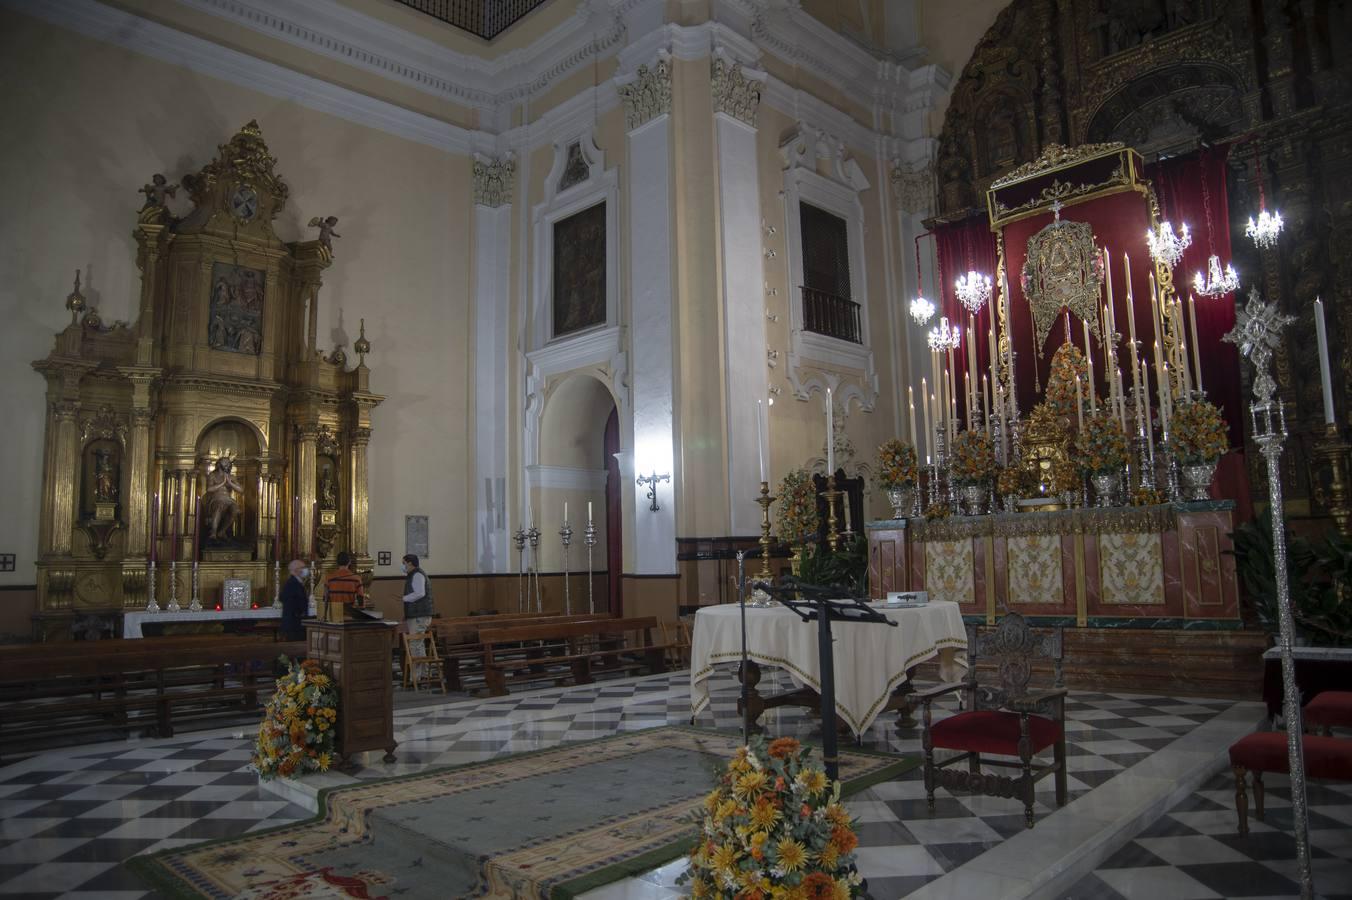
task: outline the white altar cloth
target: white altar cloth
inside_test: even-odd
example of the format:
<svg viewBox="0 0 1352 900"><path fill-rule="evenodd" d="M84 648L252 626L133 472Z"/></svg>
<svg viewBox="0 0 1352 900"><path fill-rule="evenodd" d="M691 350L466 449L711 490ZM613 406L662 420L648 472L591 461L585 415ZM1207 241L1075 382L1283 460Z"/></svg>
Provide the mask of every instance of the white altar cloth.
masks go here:
<svg viewBox="0 0 1352 900"><path fill-rule="evenodd" d="M966 630L957 602L933 601L920 607L887 609L880 603L874 605L898 626L866 623L832 622L836 710L857 735L868 729L895 689L907 679L907 669L938 656L943 680L955 681L966 666ZM805 622L785 606L746 609L748 658L753 662L786 670L796 682L820 691L820 671L817 622ZM741 659L740 610L738 603L701 608L696 614L691 647L691 715L699 714L710 702L707 681L715 664L737 662Z"/></svg>
<svg viewBox="0 0 1352 900"><path fill-rule="evenodd" d="M281 618L281 608L264 607L257 609L206 610L194 612L184 610L177 612L147 612L143 611L127 612L123 614L123 637L129 639L139 639L144 637L142 630L144 623L231 621Z"/></svg>

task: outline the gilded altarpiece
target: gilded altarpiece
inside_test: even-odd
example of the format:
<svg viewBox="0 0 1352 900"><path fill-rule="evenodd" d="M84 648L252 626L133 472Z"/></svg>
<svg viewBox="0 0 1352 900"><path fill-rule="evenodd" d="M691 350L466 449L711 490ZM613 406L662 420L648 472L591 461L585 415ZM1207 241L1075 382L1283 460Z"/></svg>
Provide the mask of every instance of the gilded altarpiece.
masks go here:
<svg viewBox="0 0 1352 900"><path fill-rule="evenodd" d="M191 598L192 560L199 560L200 602L208 610L221 603L226 579L248 580L258 606L272 603L276 574L292 556L318 560L348 549L367 572L367 451L371 411L384 398L370 392L364 335L354 346L360 362L350 369L341 347L326 355L318 346L318 309L324 272L333 264L332 240L284 242L273 229L290 193L256 123L250 122L220 148L217 157L173 186L159 175L141 191L147 196L134 225L141 289L136 322L105 327L77 288L67 300L73 322L57 335L54 350L33 366L47 381L48 407L38 559L39 636L61 637L77 616L111 616L147 606L149 561L155 559L156 597L163 606L171 596L169 572L177 572L177 601L186 610ZM192 203L181 217L169 207L177 187Z"/></svg>

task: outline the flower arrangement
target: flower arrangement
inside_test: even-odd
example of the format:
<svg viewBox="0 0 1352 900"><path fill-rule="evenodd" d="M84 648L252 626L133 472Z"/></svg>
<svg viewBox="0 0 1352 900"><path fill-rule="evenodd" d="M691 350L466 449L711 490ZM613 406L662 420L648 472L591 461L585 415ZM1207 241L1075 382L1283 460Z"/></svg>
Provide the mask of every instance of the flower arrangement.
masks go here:
<svg viewBox="0 0 1352 900"><path fill-rule="evenodd" d="M938 520L946 518L951 514L950 508L946 503L940 502L935 502L924 509L924 517L928 520Z"/></svg>
<svg viewBox="0 0 1352 900"><path fill-rule="evenodd" d="M1076 414L1076 375L1080 377L1081 403L1086 412L1090 406L1088 393L1094 389L1088 380L1088 364L1083 352L1071 342L1061 344L1053 356L1045 394L1045 402L1054 416L1058 418L1068 418L1073 424Z"/></svg>
<svg viewBox="0 0 1352 900"><path fill-rule="evenodd" d="M1132 506L1145 506L1158 505L1163 503L1163 498L1159 491L1153 488L1149 488L1138 485L1131 493L1130 502Z"/></svg>
<svg viewBox="0 0 1352 900"><path fill-rule="evenodd" d="M791 546L804 544L814 540L820 529L817 502L816 488L810 475L802 469L795 469L786 474L779 487L777 503L777 531L779 540Z"/></svg>
<svg viewBox="0 0 1352 900"><path fill-rule="evenodd" d="M993 445L989 436L983 430L965 430L957 433L953 442L951 466L951 475L956 482L963 484L974 484L986 482L995 475L995 462Z"/></svg>
<svg viewBox="0 0 1352 900"><path fill-rule="evenodd" d="M332 679L324 673L317 661L308 659L298 664L288 659L288 674L276 680L276 687L258 731L252 765L262 778L287 777L329 769L335 753L338 694Z"/></svg>
<svg viewBox="0 0 1352 900"><path fill-rule="evenodd" d="M1028 470L1016 464L1000 468L996 477L996 489L999 496L1012 497L1017 497L1031 491L1036 493L1036 486L1029 484Z"/></svg>
<svg viewBox="0 0 1352 900"><path fill-rule="evenodd" d="M1128 460L1128 447L1126 435L1119 421L1107 407L1100 407L1097 413L1086 419L1084 428L1076 438L1075 447L1081 467L1091 474L1115 474L1125 466Z"/></svg>
<svg viewBox="0 0 1352 900"><path fill-rule="evenodd" d="M1184 464L1214 463L1228 450L1227 427L1219 409L1207 400L1180 402L1175 409L1171 421L1171 452Z"/></svg>
<svg viewBox="0 0 1352 900"><path fill-rule="evenodd" d="M913 487L918 478L917 454L914 448L898 439L894 438L883 442L878 451L879 483L884 490Z"/></svg>
<svg viewBox="0 0 1352 900"><path fill-rule="evenodd" d="M760 736L739 750L695 817L699 831L687 871L677 881L689 884L692 898L801 898L805 900L839 900L863 895L862 880L856 870L854 852L858 842L849 814L840 801L840 782L831 783L823 770L811 764L809 754L794 738L778 738L768 744Z"/></svg>

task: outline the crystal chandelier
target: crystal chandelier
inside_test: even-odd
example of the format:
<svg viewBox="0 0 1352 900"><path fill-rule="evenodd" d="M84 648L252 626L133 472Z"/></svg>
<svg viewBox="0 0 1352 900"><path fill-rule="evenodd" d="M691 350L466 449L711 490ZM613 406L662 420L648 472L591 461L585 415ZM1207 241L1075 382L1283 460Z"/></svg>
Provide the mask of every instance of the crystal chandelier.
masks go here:
<svg viewBox="0 0 1352 900"><path fill-rule="evenodd" d="M1183 224L1177 235L1169 221L1163 221L1154 229L1147 229L1146 237L1151 257L1158 263L1163 263L1172 269L1182 257L1184 251L1191 243L1191 236L1187 225Z"/></svg>
<svg viewBox="0 0 1352 900"><path fill-rule="evenodd" d="M1232 264L1228 264L1222 269L1218 256L1212 254L1209 259L1207 276L1200 271L1195 273L1193 284L1195 292L1200 295L1210 297L1219 297L1233 292L1239 289L1240 282Z"/></svg>
<svg viewBox="0 0 1352 900"><path fill-rule="evenodd" d="M957 349L960 342L960 328L957 324L950 326L947 317L941 317L940 324L930 330L927 340L930 349L939 352Z"/></svg>
<svg viewBox="0 0 1352 900"><path fill-rule="evenodd" d="M1275 245L1284 223L1279 212L1270 212L1262 207L1256 220L1250 216L1246 228L1246 235L1251 238L1260 249L1267 249Z"/></svg>
<svg viewBox="0 0 1352 900"><path fill-rule="evenodd" d="M934 304L922 296L918 295L910 301L909 311L910 315L917 325L923 326L927 324L936 312Z"/></svg>
<svg viewBox="0 0 1352 900"><path fill-rule="evenodd" d="M1263 170L1263 166L1257 141L1254 145L1255 172L1258 186L1260 210L1256 221L1252 216L1248 220L1245 232L1247 236L1253 240L1259 249L1269 249L1275 245L1284 223L1280 213L1276 211L1270 212L1266 209Z"/></svg>
<svg viewBox="0 0 1352 900"><path fill-rule="evenodd" d="M989 276L969 270L964 276L959 277L955 283L955 289L957 297L963 306L974 315L978 313L991 297L992 289L992 281Z"/></svg>

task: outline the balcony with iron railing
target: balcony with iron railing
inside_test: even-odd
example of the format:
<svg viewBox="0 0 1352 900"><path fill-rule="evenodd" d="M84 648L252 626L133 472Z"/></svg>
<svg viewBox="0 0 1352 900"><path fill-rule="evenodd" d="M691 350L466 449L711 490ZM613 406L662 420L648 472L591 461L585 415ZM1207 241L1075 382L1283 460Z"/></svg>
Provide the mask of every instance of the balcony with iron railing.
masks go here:
<svg viewBox="0 0 1352 900"><path fill-rule="evenodd" d="M803 286L802 290L803 306L803 324L806 331L858 344L862 343L860 324L860 305L846 297Z"/></svg>

